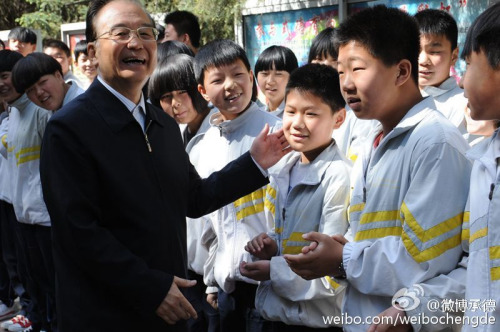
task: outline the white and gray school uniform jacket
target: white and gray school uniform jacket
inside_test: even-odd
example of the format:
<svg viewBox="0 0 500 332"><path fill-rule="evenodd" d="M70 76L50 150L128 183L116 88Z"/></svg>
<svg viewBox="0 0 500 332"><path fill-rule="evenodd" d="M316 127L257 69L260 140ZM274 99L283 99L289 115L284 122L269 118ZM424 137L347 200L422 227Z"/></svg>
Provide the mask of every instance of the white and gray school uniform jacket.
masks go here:
<svg viewBox="0 0 500 332"><path fill-rule="evenodd" d="M351 164L339 150L334 140L310 165L304 178L289 191L290 171L300 158L301 154L295 151L282 158L270 174L270 183L267 188L265 204L266 217L275 224L274 232L270 234L277 242L279 250L277 256L272 257L270 264L271 279L260 283L256 295L256 308L265 319L284 322L289 325L303 325L313 327L326 327L321 316L340 316L340 309L345 286L329 277L326 277L308 281L301 278L290 269L283 256L285 254L299 254L303 246L309 245L308 241L303 240L302 234L314 231L330 235L346 233L348 227L347 214L350 187L349 180Z"/></svg>
<svg viewBox="0 0 500 332"><path fill-rule="evenodd" d="M252 256L243 249L246 243L262 232L269 232L274 225L266 221L264 214L264 203L265 187L264 187L206 216L210 220L211 230L217 237L217 245L210 248L210 256L207 261L210 266L205 267L205 281L207 285L213 286L214 282L227 293L231 293L235 287L235 281L242 281L254 284L258 282L240 275L239 264L243 261L253 261ZM280 119L260 109L254 102L250 107L235 119L228 121L223 121L220 112L211 115L209 119L211 126L203 135L198 135L191 140L190 160L202 178L206 178L212 173L221 169L227 164L248 151L254 139L264 127L266 123L275 128L281 126ZM213 234L203 234L204 239L213 238Z"/></svg>
<svg viewBox="0 0 500 332"><path fill-rule="evenodd" d="M283 119L283 115L285 106L285 100L283 100L280 104L275 110L271 111L267 105L265 110L276 116L282 120Z"/></svg>
<svg viewBox="0 0 500 332"><path fill-rule="evenodd" d="M77 83L73 82L69 82L70 86L63 100L63 102L62 106L66 105L68 103L79 95L83 93L84 93L84 91Z"/></svg>
<svg viewBox="0 0 500 332"><path fill-rule="evenodd" d="M64 76L64 78L63 78L66 83L74 83L80 87L84 86L83 85L83 84L74 74L70 69Z"/></svg>
<svg viewBox="0 0 500 332"><path fill-rule="evenodd" d="M343 124L338 129L333 132L332 136L336 141L341 152L350 160L354 163L356 160L360 150L367 140L370 133L379 122L376 120L368 120L358 119L350 107L346 105L346 118Z"/></svg>
<svg viewBox="0 0 500 332"><path fill-rule="evenodd" d="M465 311L464 323L462 331L494 332L499 330L500 318L500 312L498 308L500 301L500 229L497 222L500 209L499 175L497 158L500 158L500 137L497 130L491 138L480 143L468 151L467 156L474 161L472 168L468 207L470 211L470 217L466 217L463 228L462 237L462 246L466 253L457 268L447 275L441 275L419 285L423 291L418 298L419 306L412 310L407 312L408 316L418 316L437 317L441 319L442 324L412 324L415 331L439 331L445 327L450 328L450 324L446 324L446 315L460 315ZM451 307L443 307L438 310L430 310L426 304L430 301L437 301L442 304L451 303ZM457 307L461 300L463 307ZM494 318L496 324L490 324Z"/></svg>
<svg viewBox="0 0 500 332"><path fill-rule="evenodd" d="M12 181L11 194L11 199L17 219L21 223L45 226L50 226L51 224L49 215L43 199L39 170L40 152L41 144L46 125L52 113L52 112L34 105L24 93L21 97L9 106L12 106L9 116L8 132L2 139L2 143L5 142L4 146L7 150L7 163Z"/></svg>
<svg viewBox="0 0 500 332"><path fill-rule="evenodd" d="M192 218L186 217L187 233L187 245L188 265L188 269L200 275L204 275L204 265L208 258L208 248L210 245L203 237L206 227L211 227L206 216L199 218ZM190 155L190 159L194 166L198 168L191 156L191 151L196 143L210 127L210 123L209 122L211 114L216 113L213 109L203 120L197 133L188 143L186 147L186 152ZM184 129L185 132L187 130L187 126ZM200 137L199 138L195 140L196 137ZM184 137L184 132L182 132L182 133Z"/></svg>
<svg viewBox="0 0 500 332"><path fill-rule="evenodd" d="M436 110L432 98L426 98L409 110L397 126L384 137L377 148L373 148L373 140L381 130L375 130L369 141L359 155L351 176L352 191L349 212L349 219L354 241L346 244L343 253L343 261L349 285L344 298L343 312L350 316L375 316L391 306L391 300L398 291L455 269L462 255L461 238L462 225L468 193L471 164L465 155L468 145L455 127ZM366 331L370 325L344 325L345 331Z"/></svg>
<svg viewBox="0 0 500 332"><path fill-rule="evenodd" d="M423 97L430 96L434 99L438 111L440 111L460 132L467 141L469 135L466 128L465 113L468 101L464 94L464 90L460 88L453 77L450 77L442 83L439 87L427 86L422 89L422 93ZM477 136L473 137L477 139Z"/></svg>
<svg viewBox="0 0 500 332"><path fill-rule="evenodd" d="M5 134L7 133L8 129L8 124L9 118L5 116L0 124L0 138L5 137L5 145L0 143L0 200L5 201L3 202L11 203L11 193L10 195L11 187L11 177L8 171L8 167L6 158L7 156L6 142L6 138Z"/></svg>

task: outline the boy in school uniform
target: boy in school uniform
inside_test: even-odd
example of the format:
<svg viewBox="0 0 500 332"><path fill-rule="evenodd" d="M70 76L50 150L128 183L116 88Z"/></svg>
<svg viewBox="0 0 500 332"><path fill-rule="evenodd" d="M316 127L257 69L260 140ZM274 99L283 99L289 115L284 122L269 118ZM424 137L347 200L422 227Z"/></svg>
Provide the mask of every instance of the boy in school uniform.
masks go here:
<svg viewBox="0 0 500 332"><path fill-rule="evenodd" d="M453 67L458 59L459 49L457 45L458 35L458 30L456 21L448 12L436 9L427 9L417 13L414 16L419 26L420 32L420 50L418 71L419 85L423 96L429 96L433 97L438 110L457 127L467 140L469 136L466 129L465 115L464 111L467 104L467 100L464 96L463 90L459 86L454 77L450 77L450 68Z"/></svg>
<svg viewBox="0 0 500 332"><path fill-rule="evenodd" d="M204 133L196 136L190 141L191 149L190 158L202 178L207 177L244 153L265 125L273 127L280 123L278 118L262 110L252 100L253 75L245 52L241 47L229 40L216 40L203 47L197 54L194 61L194 69L199 91L203 97L219 110L209 117L210 128ZM253 331L252 327L246 328L247 324L258 330L264 322L254 308L254 301L257 282L242 275L239 270L239 262L251 260L251 255L244 250L244 245L256 235L271 230L272 224L266 221L263 210L264 204L265 187L264 187L208 215L213 231L217 238L210 251L209 261L213 263L213 269L205 268L214 274L205 279L211 287L214 280L219 287L218 296L218 307L221 319L221 331ZM207 233L203 236L210 239L214 236Z"/></svg>
<svg viewBox="0 0 500 332"><path fill-rule="evenodd" d="M464 314L462 331L497 332L500 319L500 311L498 307L500 300L500 234L497 223L500 206L499 173L498 161L500 156L500 138L498 128L492 137L473 147L467 154L474 162L471 175L469 202L470 217L463 227L463 247L466 253L457 268L448 274L439 276L420 284L422 291L417 298L420 303L415 309L397 312L393 307L388 309L380 315L395 317L402 314L413 316L425 315L434 318L444 318L443 322L448 324L424 324L421 320L418 324L406 325L406 330L423 331L435 331L450 326L445 316L458 314L446 310L429 311L427 303L431 300L454 302L460 300L466 305L457 313ZM467 64L467 69L462 80L466 96L468 99L472 120L500 120L500 33L500 2L490 7L477 18L468 31L462 55ZM369 332L380 331L388 331L389 326L381 324L372 326ZM474 308L473 303L479 301L483 304Z"/></svg>
<svg viewBox="0 0 500 332"><path fill-rule="evenodd" d="M63 71L59 62L52 57L46 54L38 52L34 52L19 61L13 72L13 82L16 89L19 93L26 93L28 99L41 108L51 111L56 111L73 99L84 92L75 82L71 82L66 83L63 77Z"/></svg>
<svg viewBox="0 0 500 332"><path fill-rule="evenodd" d="M62 41L54 39L44 40L43 47L43 52L48 55L52 57L59 62L62 68L63 76L65 82L67 83L74 82L80 86L83 84L80 81L73 73L70 68L72 61L71 52L68 46Z"/></svg>
<svg viewBox="0 0 500 332"><path fill-rule="evenodd" d="M342 92L347 103L359 118L380 120L380 124L371 134L369 140L362 150L353 168L351 179L351 198L349 210L349 221L354 240L350 242L339 236L333 238L323 234L311 233L304 235L305 240L315 241L298 255L284 255L291 268L303 278L312 279L328 275L346 277L348 284L343 304L343 313L351 317L375 316L391 305L391 299L397 291L454 269L462 255L460 240L469 183L470 163L465 156L467 144L456 128L437 111L431 98L422 98L418 85L417 67L419 50L419 31L414 19L398 9L375 5L350 17L339 27L336 46L339 51L338 68ZM345 331L365 331L369 328L368 321L344 326Z"/></svg>
<svg viewBox="0 0 500 332"><path fill-rule="evenodd" d="M33 30L23 27L14 27L9 33L8 37L8 41L9 49L17 52L25 56L35 51L37 42L37 36Z"/></svg>
<svg viewBox="0 0 500 332"><path fill-rule="evenodd" d="M315 230L328 235L340 234L344 235L348 229L347 212L349 196L349 176L352 165L340 151L332 137L332 132L341 126L345 118L345 102L340 92L338 74L335 69L325 65L309 64L294 71L291 75L286 90L286 101L283 118L283 127L286 138L294 151L282 159L270 173L270 184L267 190L265 204L266 217L275 225L273 232L260 234L249 242L245 249L262 260L241 264L240 271L245 276L260 281L256 297L256 307L265 319L275 321L273 328L275 332L308 331L341 331L337 326L328 329L321 316L335 315L340 317L340 306L345 287L327 277L306 281L291 271L282 254L299 253L302 247L309 244L300 237L304 234Z"/></svg>
<svg viewBox="0 0 500 332"><path fill-rule="evenodd" d="M40 269L46 269L51 270L50 275L54 275L53 266L51 259L44 259L52 256L50 218L42 196L39 169L40 146L46 125L52 113L32 103L24 93L17 91L15 82L16 68L24 58L20 58L9 73L9 86L16 92L8 99L9 113L7 126L2 126L0 133L2 144L0 151L5 158L11 183L10 191L11 199L17 222L15 227L19 238L19 253L18 260L23 260L26 266L26 286L35 308L28 313L28 317L17 317L7 322L2 323L2 327L11 331L24 331L32 328L39 329L56 329L55 310L55 303L47 292L50 282L45 272ZM53 296L55 290L52 287L51 291Z"/></svg>

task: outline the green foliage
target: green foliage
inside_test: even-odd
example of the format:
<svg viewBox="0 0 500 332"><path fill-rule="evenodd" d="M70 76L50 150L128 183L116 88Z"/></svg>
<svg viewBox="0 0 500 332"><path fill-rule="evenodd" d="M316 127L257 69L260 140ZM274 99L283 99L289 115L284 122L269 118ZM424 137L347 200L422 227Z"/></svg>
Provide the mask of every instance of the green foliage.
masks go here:
<svg viewBox="0 0 500 332"><path fill-rule="evenodd" d="M35 29L41 29L43 38L60 38L60 24L67 23L84 21L87 8L87 1L59 0L26 0L27 3L35 6L35 11L22 14L16 21L18 25Z"/></svg>

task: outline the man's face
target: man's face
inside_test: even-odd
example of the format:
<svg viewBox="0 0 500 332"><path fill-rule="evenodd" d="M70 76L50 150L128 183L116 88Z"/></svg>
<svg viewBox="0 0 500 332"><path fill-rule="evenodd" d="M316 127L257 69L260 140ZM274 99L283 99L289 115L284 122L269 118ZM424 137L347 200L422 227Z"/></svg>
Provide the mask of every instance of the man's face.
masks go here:
<svg viewBox="0 0 500 332"><path fill-rule="evenodd" d="M421 35L420 39L421 51L419 57L419 87L430 86L440 86L445 80L449 78L450 67L454 65L458 57L458 47L454 50L451 49L451 42L443 35Z"/></svg>
<svg viewBox="0 0 500 332"><path fill-rule="evenodd" d="M9 39L9 49L13 51L16 51L22 54L23 56L27 56L29 54L34 52L36 48L36 44L34 44L22 42L18 40L13 39Z"/></svg>
<svg viewBox="0 0 500 332"><path fill-rule="evenodd" d="M472 51L470 56L466 58L467 68L463 78L463 85L470 109L471 113L471 118L475 120L487 120L500 119L500 94L497 92L500 85L500 69L495 69L491 67L484 52L482 50L478 53Z"/></svg>
<svg viewBox="0 0 500 332"><path fill-rule="evenodd" d="M156 65L156 53L157 47L156 40L144 41L138 37L137 32L132 32L132 37L125 42L110 39L109 31L113 28L120 27L124 27L135 30L141 27L154 27L149 17L139 5L126 1L113 1L104 6L98 13L94 20L94 25L96 29L96 36L103 36L88 45L89 56L95 55L99 64L99 72L102 78L109 84L115 88L131 88L135 89L137 84L142 86L151 74Z"/></svg>
<svg viewBox="0 0 500 332"><path fill-rule="evenodd" d="M42 76L35 84L26 89L26 94L29 99L38 106L48 110L55 111L61 108L62 106L67 89L63 78L58 70L55 74L50 74Z"/></svg>
<svg viewBox="0 0 500 332"><path fill-rule="evenodd" d="M60 63L64 76L69 70L70 62L70 58L68 57L64 51L59 48L52 47L48 47L44 49L44 53L52 57Z"/></svg>
<svg viewBox="0 0 500 332"><path fill-rule="evenodd" d="M4 101L8 103L11 103L20 97L21 93L20 95L15 89L12 83L11 78L11 72L0 72L0 101Z"/></svg>

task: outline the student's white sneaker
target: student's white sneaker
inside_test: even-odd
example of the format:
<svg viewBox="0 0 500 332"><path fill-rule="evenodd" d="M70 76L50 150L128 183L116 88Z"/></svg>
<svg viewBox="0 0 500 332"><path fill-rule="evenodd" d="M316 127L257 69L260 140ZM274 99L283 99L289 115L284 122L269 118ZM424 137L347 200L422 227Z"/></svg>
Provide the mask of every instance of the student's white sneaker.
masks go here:
<svg viewBox="0 0 500 332"><path fill-rule="evenodd" d="M10 307L6 306L5 304L0 302L0 320L4 320L13 316L14 316L17 311L17 307L15 304Z"/></svg>
<svg viewBox="0 0 500 332"><path fill-rule="evenodd" d="M2 323L1 327L7 329L12 332L25 332L33 330L31 325L32 325L30 321L27 317L20 315L18 315L11 320L7 322ZM4 327L4 324L9 322L11 323L6 326L8 327Z"/></svg>

